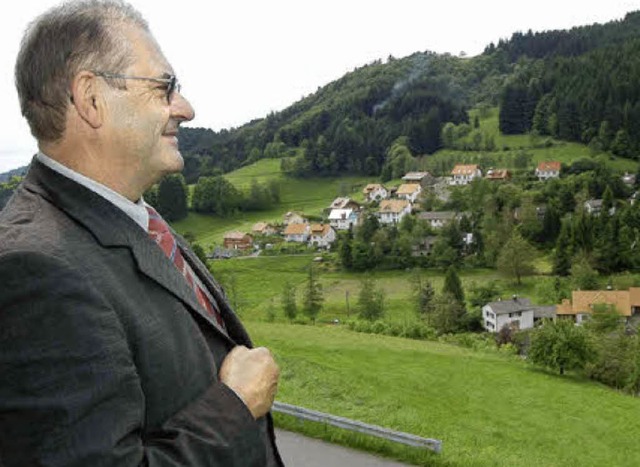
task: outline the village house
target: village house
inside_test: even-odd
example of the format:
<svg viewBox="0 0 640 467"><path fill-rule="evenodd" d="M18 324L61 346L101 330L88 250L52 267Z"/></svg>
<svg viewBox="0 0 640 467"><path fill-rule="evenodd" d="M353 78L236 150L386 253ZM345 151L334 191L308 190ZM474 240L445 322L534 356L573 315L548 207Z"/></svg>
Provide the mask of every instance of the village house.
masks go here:
<svg viewBox="0 0 640 467"><path fill-rule="evenodd" d="M287 242L292 242L305 243L308 241L310 234L310 225L307 223L292 223L287 225L283 233L284 237Z"/></svg>
<svg viewBox="0 0 640 467"><path fill-rule="evenodd" d="M431 211L427 212L422 212L418 214L418 219L423 220L428 222L432 228L438 229L449 223L454 220L458 220L459 216L456 212L450 211Z"/></svg>
<svg viewBox="0 0 640 467"><path fill-rule="evenodd" d="M572 291L572 300L564 299L561 304L557 306L557 316L559 317L572 319L579 324L588 319L593 310L595 305L607 305L617 311L620 315L626 319L636 314L640 313L640 287L632 287L627 290L607 290L585 291Z"/></svg>
<svg viewBox="0 0 640 467"><path fill-rule="evenodd" d="M360 216L359 211L352 209L332 209L328 217L331 227L337 230L347 230L358 225Z"/></svg>
<svg viewBox="0 0 640 467"><path fill-rule="evenodd" d="M420 185L416 183L409 184L403 184L399 186L395 194L396 197L400 199L405 199L410 202L415 203L418 197L422 191L422 189Z"/></svg>
<svg viewBox="0 0 640 467"><path fill-rule="evenodd" d="M561 164L559 161L544 161L540 162L535 170L535 176L541 181L546 180L552 178L557 178L560 176Z"/></svg>
<svg viewBox="0 0 640 467"><path fill-rule="evenodd" d="M337 197L331 204L328 209L330 210L337 209L346 209L359 210L361 206L359 203L347 197Z"/></svg>
<svg viewBox="0 0 640 467"><path fill-rule="evenodd" d="M461 213L450 211L425 211L418 214L418 219L428 222L431 227L435 229L440 229L452 221L459 221L465 213Z"/></svg>
<svg viewBox="0 0 640 467"><path fill-rule="evenodd" d="M393 199L391 200L385 200L381 201L378 212L379 221L383 224L392 224L399 223L404 216L411 213L412 204L408 201L403 199Z"/></svg>
<svg viewBox="0 0 640 467"><path fill-rule="evenodd" d="M595 216L599 216L602 210L603 200L599 199L593 199L585 201L584 206L586 212L590 215ZM609 210L609 215L613 215L617 209L613 205Z"/></svg>
<svg viewBox="0 0 640 467"><path fill-rule="evenodd" d="M455 185L466 185L473 181L474 179L482 177L482 173L477 164L473 164L467 165L461 164L457 164L451 172L452 178L450 184Z"/></svg>
<svg viewBox="0 0 640 467"><path fill-rule="evenodd" d="M253 240L251 236L245 233L237 231L225 233L223 240L223 248L231 250L247 250L251 248L253 244Z"/></svg>
<svg viewBox="0 0 640 467"><path fill-rule="evenodd" d="M257 235L274 235L277 231L275 227L265 222L258 222L252 226L252 234Z"/></svg>
<svg viewBox="0 0 640 467"><path fill-rule="evenodd" d="M498 332L505 326L515 329L525 329L532 328L536 322L542 319L553 319L556 312L555 306L539 306L533 305L529 299L520 297L514 295L512 299L502 300L488 303L482 307L483 327L490 332Z"/></svg>
<svg viewBox="0 0 640 467"><path fill-rule="evenodd" d="M486 171L485 179L492 181L507 181L511 179L511 174L509 170L505 169L490 169Z"/></svg>
<svg viewBox="0 0 640 467"><path fill-rule="evenodd" d="M424 187L434 184L437 180L430 173L425 171L426 172L409 172L402 177L402 180L406 183L417 183Z"/></svg>
<svg viewBox="0 0 640 467"><path fill-rule="evenodd" d="M425 236L411 246L411 255L414 257L425 257L430 255L434 246L438 239L438 236Z"/></svg>
<svg viewBox="0 0 640 467"><path fill-rule="evenodd" d="M309 245L320 248L329 248L336 239L336 233L334 229L328 224L312 224L310 228L310 232Z"/></svg>
<svg viewBox="0 0 640 467"><path fill-rule="evenodd" d="M630 174L627 172L625 172L621 179L624 184L631 187L635 186L636 182L636 175L634 174Z"/></svg>
<svg viewBox="0 0 640 467"><path fill-rule="evenodd" d="M379 184L369 184L362 190L366 200L370 202L379 201L388 198L389 192L383 185Z"/></svg>
<svg viewBox="0 0 640 467"><path fill-rule="evenodd" d="M283 217L283 224L286 226L290 224L304 224L308 223L308 220L298 213L293 211L291 211L286 213Z"/></svg>

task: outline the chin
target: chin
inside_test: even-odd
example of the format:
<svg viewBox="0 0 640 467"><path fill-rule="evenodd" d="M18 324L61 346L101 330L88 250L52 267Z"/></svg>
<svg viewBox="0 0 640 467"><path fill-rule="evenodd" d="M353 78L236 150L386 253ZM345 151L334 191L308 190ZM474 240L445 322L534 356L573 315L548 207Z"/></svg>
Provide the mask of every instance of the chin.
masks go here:
<svg viewBox="0 0 640 467"><path fill-rule="evenodd" d="M167 174L174 173L183 171L184 165L184 160L180 152L175 149L172 154L167 156L165 159L165 163L163 168L166 175Z"/></svg>

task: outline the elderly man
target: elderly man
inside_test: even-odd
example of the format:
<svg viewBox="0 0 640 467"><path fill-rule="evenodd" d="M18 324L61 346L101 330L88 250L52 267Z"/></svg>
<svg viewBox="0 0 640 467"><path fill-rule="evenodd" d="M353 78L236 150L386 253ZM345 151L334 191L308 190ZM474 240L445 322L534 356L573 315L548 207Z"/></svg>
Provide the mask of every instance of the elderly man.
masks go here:
<svg viewBox="0 0 640 467"><path fill-rule="evenodd" d="M25 179L0 216L0 456L1 466L282 466L275 442L270 410L277 388L278 368L267 348L253 348L246 332L205 266L142 198L142 193L165 174L183 169L177 141L179 123L193 119L194 111L182 94L174 73L140 14L124 3L106 0L67 3L44 14L28 27L16 64L16 82L22 111L40 148Z"/></svg>

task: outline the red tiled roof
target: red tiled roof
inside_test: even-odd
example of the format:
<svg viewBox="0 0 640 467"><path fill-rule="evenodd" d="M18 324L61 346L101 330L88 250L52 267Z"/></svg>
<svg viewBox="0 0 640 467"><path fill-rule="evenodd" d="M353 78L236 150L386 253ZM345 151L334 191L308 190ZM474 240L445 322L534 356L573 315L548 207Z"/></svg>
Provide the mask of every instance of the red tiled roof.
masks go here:
<svg viewBox="0 0 640 467"><path fill-rule="evenodd" d="M388 213L399 213L408 206L411 204L406 200L400 200L394 199L396 200L384 200L380 202L379 212L383 213L387 212Z"/></svg>
<svg viewBox="0 0 640 467"><path fill-rule="evenodd" d="M469 165L457 164L453 169L451 173L453 175L471 175L476 172L477 168L478 170L478 165L474 164Z"/></svg>
<svg viewBox="0 0 640 467"><path fill-rule="evenodd" d="M284 231L284 235L299 235L303 234L307 232L308 224L289 224Z"/></svg>
<svg viewBox="0 0 640 467"><path fill-rule="evenodd" d="M538 164L538 171L560 171L561 167L561 163L558 161L543 161Z"/></svg>

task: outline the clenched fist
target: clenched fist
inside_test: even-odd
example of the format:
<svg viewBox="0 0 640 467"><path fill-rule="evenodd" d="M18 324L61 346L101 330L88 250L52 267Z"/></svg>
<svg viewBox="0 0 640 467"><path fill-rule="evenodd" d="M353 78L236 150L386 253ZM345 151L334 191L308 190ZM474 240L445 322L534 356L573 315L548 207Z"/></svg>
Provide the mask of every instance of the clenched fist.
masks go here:
<svg viewBox="0 0 640 467"><path fill-rule="evenodd" d="M233 390L245 403L252 414L256 419L266 414L271 408L276 394L279 375L279 369L270 351L264 347L249 349L244 346L236 346L225 358L219 372L220 380Z"/></svg>

